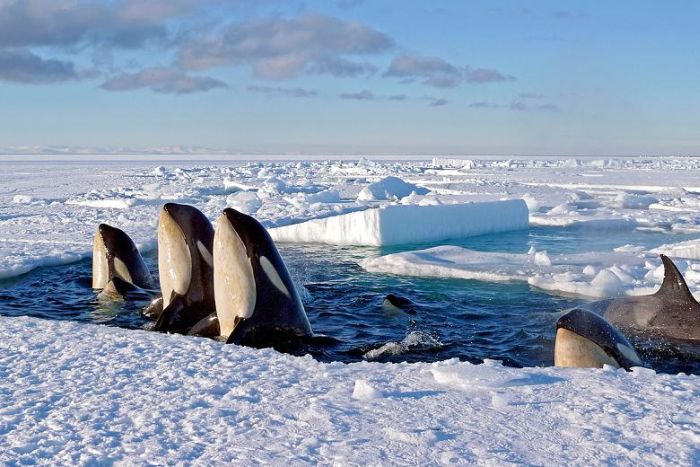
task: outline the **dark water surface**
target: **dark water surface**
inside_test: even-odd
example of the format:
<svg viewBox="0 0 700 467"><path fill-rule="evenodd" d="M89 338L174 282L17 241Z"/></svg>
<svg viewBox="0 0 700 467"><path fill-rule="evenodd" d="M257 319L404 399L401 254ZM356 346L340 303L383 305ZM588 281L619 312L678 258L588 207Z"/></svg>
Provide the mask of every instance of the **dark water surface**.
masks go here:
<svg viewBox="0 0 700 467"><path fill-rule="evenodd" d="M367 273L356 263L366 257L435 245L408 245L397 248L344 247L302 244L281 244L280 249L296 282L304 286L300 290L314 331L339 339L338 345L313 345L292 349L293 353L310 353L319 360L352 362L367 359L379 361L436 361L454 357L476 363L486 358L502 360L504 364L516 366L547 366L553 363L553 342L556 320L568 309L588 303L581 299L550 295L519 282L493 283L464 280L409 277ZM143 301L117 302L100 302L91 288L91 261L86 260L72 264L40 269L13 279L0 282L0 315L74 320L130 328L148 328L152 323L142 316ZM532 228L525 231L471 238L449 243L479 250L524 253L532 246L553 254L592 251L607 251L627 243L651 247L664 243L687 240L688 236L635 230L623 232L589 232L566 228ZM664 343L632 340L649 365L659 371L676 373L680 371L700 374L700 361L695 350ZM417 306L414 313L387 310L382 307L383 299L389 292L411 299ZM152 271L157 270L155 252L144 256Z"/></svg>

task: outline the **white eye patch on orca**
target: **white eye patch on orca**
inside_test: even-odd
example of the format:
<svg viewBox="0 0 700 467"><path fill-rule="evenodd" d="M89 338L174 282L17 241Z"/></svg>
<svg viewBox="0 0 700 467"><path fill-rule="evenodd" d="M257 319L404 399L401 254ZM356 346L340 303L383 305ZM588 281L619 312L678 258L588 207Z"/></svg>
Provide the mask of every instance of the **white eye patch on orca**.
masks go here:
<svg viewBox="0 0 700 467"><path fill-rule="evenodd" d="M207 249L201 242L202 241L197 240L196 245L199 252L202 258L205 262L205 263L211 267L213 267L213 259L212 255Z"/></svg>
<svg viewBox="0 0 700 467"><path fill-rule="evenodd" d="M290 298L292 298L287 288L281 278L279 274L274 266L264 255L259 258L259 262L263 270L272 284L285 295Z"/></svg>
<svg viewBox="0 0 700 467"><path fill-rule="evenodd" d="M115 273L122 279L128 282L132 283L133 281L131 275L127 266L120 258L114 256L113 260L114 268Z"/></svg>

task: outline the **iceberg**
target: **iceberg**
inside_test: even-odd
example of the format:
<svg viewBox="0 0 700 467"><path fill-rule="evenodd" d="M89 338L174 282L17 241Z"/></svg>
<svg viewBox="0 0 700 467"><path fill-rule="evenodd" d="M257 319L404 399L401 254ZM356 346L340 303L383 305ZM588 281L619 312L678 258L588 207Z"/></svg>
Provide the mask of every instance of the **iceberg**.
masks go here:
<svg viewBox="0 0 700 467"><path fill-rule="evenodd" d="M311 220L301 223L270 229L270 234L275 241L282 242L320 243L344 245L378 246L430 242L524 229L528 227L528 209L526 203L521 199L499 201L466 203L446 205L391 205L324 218Z"/></svg>

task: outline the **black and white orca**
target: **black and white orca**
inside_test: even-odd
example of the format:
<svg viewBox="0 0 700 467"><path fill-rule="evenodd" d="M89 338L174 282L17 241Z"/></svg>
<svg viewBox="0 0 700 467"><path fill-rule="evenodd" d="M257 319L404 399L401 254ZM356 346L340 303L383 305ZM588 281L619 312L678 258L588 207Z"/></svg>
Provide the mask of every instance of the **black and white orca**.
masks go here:
<svg viewBox="0 0 700 467"><path fill-rule="evenodd" d="M408 298L400 296L393 294L387 294L382 302L382 306L386 311L393 312L401 311L410 314L415 314L417 307L415 303Z"/></svg>
<svg viewBox="0 0 700 467"><path fill-rule="evenodd" d="M695 299L689 289L682 275L673 262L666 255L660 255L664 266L664 278L660 289L652 295L620 298L602 302L597 305L606 320L627 333L635 335L639 334L666 339L700 343L700 305Z"/></svg>
<svg viewBox="0 0 700 467"><path fill-rule="evenodd" d="M555 367L601 368L606 364L615 367L628 369L634 366L642 366L642 362L634 349L627 339L614 327L604 319L593 312L581 309L574 309L557 320L555 341L554 358Z"/></svg>
<svg viewBox="0 0 700 467"><path fill-rule="evenodd" d="M230 343L260 347L272 346L292 340L313 337L311 326L298 293L277 248L266 229L254 218L228 207L217 221L213 250L214 276L214 291L220 334Z"/></svg>
<svg viewBox="0 0 700 467"><path fill-rule="evenodd" d="M157 319L154 330L166 332L187 333L199 322L215 312L213 278L213 265L212 248L214 237L214 230L208 218L200 211L192 206L174 203L166 203L161 210L158 228L158 264L160 284L162 295L162 310Z"/></svg>
<svg viewBox="0 0 700 467"><path fill-rule="evenodd" d="M149 270L132 239L123 230L104 224L99 224L93 243L92 274L92 288L101 290L100 297L113 298L122 297L134 289L153 289L154 282Z"/></svg>

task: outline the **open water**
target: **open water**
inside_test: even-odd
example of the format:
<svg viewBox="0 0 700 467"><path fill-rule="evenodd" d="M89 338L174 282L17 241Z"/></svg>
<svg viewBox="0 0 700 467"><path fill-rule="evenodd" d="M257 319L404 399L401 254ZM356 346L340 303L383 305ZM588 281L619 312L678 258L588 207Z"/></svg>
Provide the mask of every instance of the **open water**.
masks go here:
<svg viewBox="0 0 700 467"><path fill-rule="evenodd" d="M520 282L493 283L456 279L420 278L368 273L358 266L358 261L369 256L432 246L427 244L402 246L398 248L341 247L302 244L280 244L280 250L302 294L306 310L314 331L337 339L337 343L306 344L286 351L298 354L309 353L319 360L349 362L367 360L390 362L436 361L453 358L477 362L487 359L496 359L513 366L547 366L552 364L555 326L557 319L570 308L589 304L580 298L551 295ZM140 314L146 301L100 302L91 288L91 261L86 260L72 264L38 269L22 276L0 282L0 315L26 315L49 319L67 319L128 328L148 329L153 323ZM524 253L532 246L552 254L607 250L625 244L652 246L690 238L685 235L636 230L620 233L582 231L568 228L533 227L523 231L469 238L454 242L443 242L479 250ZM647 364L658 371L700 373L699 350L670 343L631 339ZM410 312L385 309L382 305L384 297L390 293L408 298L416 304ZM157 271L156 253L144 255L152 271Z"/></svg>

